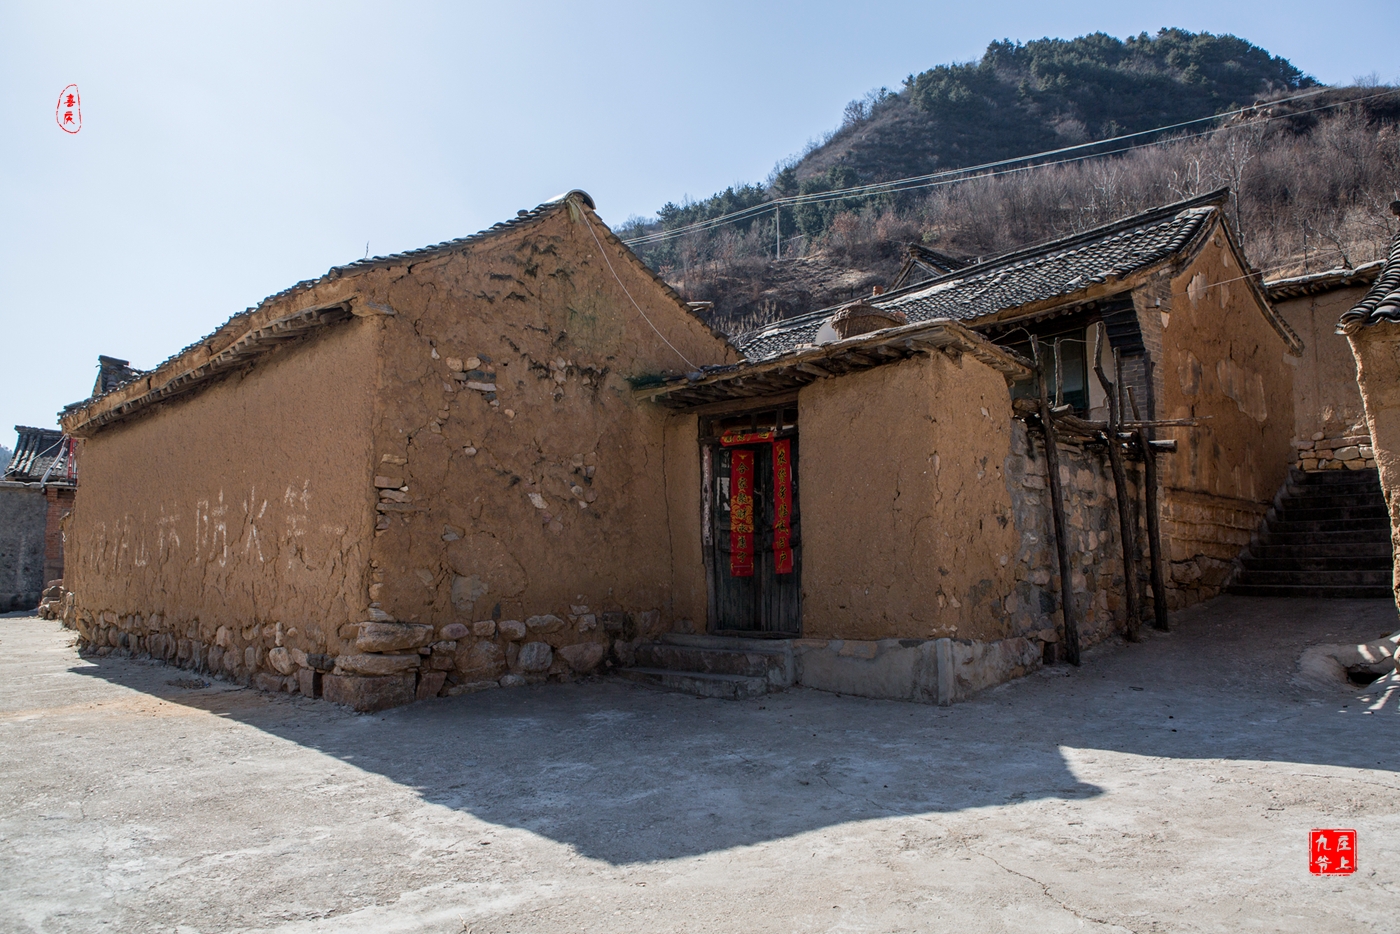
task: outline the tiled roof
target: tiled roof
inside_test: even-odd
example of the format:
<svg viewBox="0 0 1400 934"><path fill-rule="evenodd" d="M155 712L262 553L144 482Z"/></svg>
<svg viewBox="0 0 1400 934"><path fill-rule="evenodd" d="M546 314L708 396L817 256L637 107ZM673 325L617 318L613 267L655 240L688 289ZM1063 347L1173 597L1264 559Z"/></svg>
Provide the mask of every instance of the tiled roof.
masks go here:
<svg viewBox="0 0 1400 934"><path fill-rule="evenodd" d="M1169 259L1192 245L1229 194L1223 189L1202 196L1168 205L1075 235L994 257L980 263L867 301L880 308L905 312L910 323L943 318L965 322L1034 303L1075 295L1091 286L1124 277ZM735 343L749 360L766 359L813 342L834 309L825 309L740 336Z"/></svg>
<svg viewBox="0 0 1400 934"><path fill-rule="evenodd" d="M1344 333L1353 333L1359 329L1385 321L1400 322L1400 233L1392 242L1390 251L1378 276L1370 289L1357 305L1342 315L1337 328Z"/></svg>
<svg viewBox="0 0 1400 934"><path fill-rule="evenodd" d="M62 434L60 430L23 426L14 426L18 436L16 447L3 476L3 480L37 484L42 478L59 453Z"/></svg>
<svg viewBox="0 0 1400 934"><path fill-rule="evenodd" d="M1382 261L1374 261L1352 268L1340 267L1320 272L1267 281L1263 285L1268 298L1273 302L1319 294L1339 289L1365 287L1374 281L1383 265Z"/></svg>
<svg viewBox="0 0 1400 934"><path fill-rule="evenodd" d="M596 209L591 195L576 189L551 199L530 210L520 210L515 217L471 235L404 252L358 260L342 266L333 267L320 277L299 282L262 300L259 304L235 315L213 332L178 351L151 371L132 370L127 378L86 399L65 406L60 414L88 406L140 377L173 363L189 352L231 329L236 329L261 308L332 281L377 269L393 268L435 257L490 238L504 232L533 222L563 206L571 196L577 195L590 208Z"/></svg>

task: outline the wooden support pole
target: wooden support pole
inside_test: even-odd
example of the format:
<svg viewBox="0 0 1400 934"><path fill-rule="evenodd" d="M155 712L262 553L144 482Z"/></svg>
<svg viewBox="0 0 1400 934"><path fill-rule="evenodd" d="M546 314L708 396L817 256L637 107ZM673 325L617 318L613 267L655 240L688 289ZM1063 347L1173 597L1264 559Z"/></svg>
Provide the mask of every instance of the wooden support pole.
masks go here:
<svg viewBox="0 0 1400 934"><path fill-rule="evenodd" d="M1095 373L1108 399L1109 414L1107 435L1109 461L1114 480L1123 556L1125 598L1127 614L1125 634L1128 641L1140 641L1140 609L1137 591L1134 530L1127 491L1126 473L1123 464L1119 426L1121 419L1119 389L1104 373L1101 360L1101 351L1106 329L1101 321L1096 325L1094 347L1094 367ZM1121 385L1121 358L1115 350L1115 366L1117 381Z"/></svg>
<svg viewBox="0 0 1400 934"><path fill-rule="evenodd" d="M1046 461L1054 532L1061 585L1061 604L1066 660L1077 667L1080 663L1079 635L1073 603L1073 589L1067 533L1067 527L1059 469L1057 445L1053 425L1043 354L1038 339L1032 337L1032 345L1037 374L1039 409L1045 443Z"/></svg>
<svg viewBox="0 0 1400 934"><path fill-rule="evenodd" d="M1158 494L1157 450L1153 443L1149 426L1143 425L1137 431L1139 443L1143 453L1146 520L1154 612L1154 628L1164 632L1169 630L1168 610L1165 593L1165 577L1160 534L1160 510ZM1130 386L1128 392L1135 420L1141 421L1141 414ZM1147 377L1150 383L1152 376L1152 364L1150 356L1147 360Z"/></svg>

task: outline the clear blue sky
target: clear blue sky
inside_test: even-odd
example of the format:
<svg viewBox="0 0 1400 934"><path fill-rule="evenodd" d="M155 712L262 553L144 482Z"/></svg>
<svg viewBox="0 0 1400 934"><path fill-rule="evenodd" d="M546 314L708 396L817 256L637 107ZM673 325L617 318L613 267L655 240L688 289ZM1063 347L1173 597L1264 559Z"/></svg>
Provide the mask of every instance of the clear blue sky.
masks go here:
<svg viewBox="0 0 1400 934"><path fill-rule="evenodd" d="M990 40L1071 37L1098 29L1120 37L1166 26L1242 35L1330 84L1375 72L1384 83L1400 81L1400 4L1393 0L1239 2L775 3L322 3L40 4L0 2L0 444L13 445L12 424L52 425L59 407L89 394L99 352L149 368L264 296L370 252L381 255L471 233L572 187L587 189L611 224L688 195L701 198L736 181L763 180L774 164L838 122L845 102L935 64L976 59ZM69 82L82 90L83 129L71 137L56 127L53 106Z"/></svg>

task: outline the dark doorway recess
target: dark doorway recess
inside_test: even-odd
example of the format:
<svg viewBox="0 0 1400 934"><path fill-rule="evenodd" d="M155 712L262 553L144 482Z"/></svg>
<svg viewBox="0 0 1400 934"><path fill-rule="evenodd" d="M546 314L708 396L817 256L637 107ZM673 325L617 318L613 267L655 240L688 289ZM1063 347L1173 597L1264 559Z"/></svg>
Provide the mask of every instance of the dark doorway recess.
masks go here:
<svg viewBox="0 0 1400 934"><path fill-rule="evenodd" d="M706 512L710 521L704 549L710 586L710 632L717 634L756 637L792 637L800 634L801 608L801 531L799 501L800 468L795 405L706 419L701 426L705 458ZM732 471L735 455L752 455L753 541L752 575L733 574L733 547ZM776 513L779 497L775 496L774 443L767 441L726 446L721 440L728 433L771 435L772 441L786 441L790 464L789 547L792 553L791 571L783 572L774 549Z"/></svg>

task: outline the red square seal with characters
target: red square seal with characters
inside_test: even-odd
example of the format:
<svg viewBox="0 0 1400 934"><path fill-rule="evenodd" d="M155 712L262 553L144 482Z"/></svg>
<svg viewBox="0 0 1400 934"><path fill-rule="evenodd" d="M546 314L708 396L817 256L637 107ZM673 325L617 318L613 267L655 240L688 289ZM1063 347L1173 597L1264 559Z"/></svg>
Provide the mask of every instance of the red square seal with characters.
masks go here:
<svg viewBox="0 0 1400 934"><path fill-rule="evenodd" d="M1357 870L1357 832L1353 829L1312 829L1309 836L1310 863L1309 868L1311 873L1319 875L1349 875Z"/></svg>

